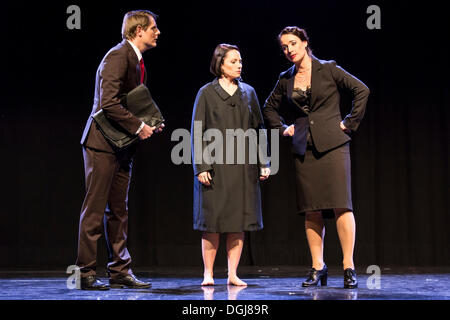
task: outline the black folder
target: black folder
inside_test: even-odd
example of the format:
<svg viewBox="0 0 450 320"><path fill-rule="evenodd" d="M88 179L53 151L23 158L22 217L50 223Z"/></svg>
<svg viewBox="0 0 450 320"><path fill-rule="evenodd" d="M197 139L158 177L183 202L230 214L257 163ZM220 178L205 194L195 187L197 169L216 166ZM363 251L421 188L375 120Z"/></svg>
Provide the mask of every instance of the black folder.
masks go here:
<svg viewBox="0 0 450 320"><path fill-rule="evenodd" d="M148 89L145 85L141 84L126 95L121 98L121 104L131 112L135 116L149 126L158 128L164 121L163 117L160 110L152 98ZM107 118L102 109L101 109L92 116L96 123L97 127L108 141L110 143L115 147L120 149L128 146L138 140L138 135L131 134L114 121Z"/></svg>

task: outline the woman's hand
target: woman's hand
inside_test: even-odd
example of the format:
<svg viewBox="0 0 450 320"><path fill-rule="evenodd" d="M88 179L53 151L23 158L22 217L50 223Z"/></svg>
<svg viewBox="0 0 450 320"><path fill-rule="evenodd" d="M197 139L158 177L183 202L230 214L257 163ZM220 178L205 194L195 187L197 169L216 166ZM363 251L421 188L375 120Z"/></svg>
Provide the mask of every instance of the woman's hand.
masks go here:
<svg viewBox="0 0 450 320"><path fill-rule="evenodd" d="M283 136L291 136L291 137L293 136L295 132L295 128L294 125L291 125L285 129L283 133Z"/></svg>
<svg viewBox="0 0 450 320"><path fill-rule="evenodd" d="M261 168L260 171L260 178L258 178L262 181L268 179L271 171L270 172L270 168Z"/></svg>
<svg viewBox="0 0 450 320"><path fill-rule="evenodd" d="M340 122L340 127L345 133L349 134L351 131L350 129L346 128L344 124L343 125L343 121Z"/></svg>
<svg viewBox="0 0 450 320"><path fill-rule="evenodd" d="M203 171L205 172L201 172L197 177L199 182L203 184L203 185L210 186L211 184L212 178L209 171Z"/></svg>

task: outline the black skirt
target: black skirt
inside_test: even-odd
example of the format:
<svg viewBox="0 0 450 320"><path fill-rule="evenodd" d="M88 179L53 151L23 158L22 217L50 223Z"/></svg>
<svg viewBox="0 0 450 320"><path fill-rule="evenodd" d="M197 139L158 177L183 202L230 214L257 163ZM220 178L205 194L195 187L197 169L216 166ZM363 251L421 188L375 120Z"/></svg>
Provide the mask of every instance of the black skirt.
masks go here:
<svg viewBox="0 0 450 320"><path fill-rule="evenodd" d="M314 145L308 145L306 152L304 156L295 155L297 212L302 215L311 211L321 211L324 218L334 218L334 208L344 208L353 211L351 192L351 164L349 142L345 144L324 153L319 153L314 147Z"/></svg>

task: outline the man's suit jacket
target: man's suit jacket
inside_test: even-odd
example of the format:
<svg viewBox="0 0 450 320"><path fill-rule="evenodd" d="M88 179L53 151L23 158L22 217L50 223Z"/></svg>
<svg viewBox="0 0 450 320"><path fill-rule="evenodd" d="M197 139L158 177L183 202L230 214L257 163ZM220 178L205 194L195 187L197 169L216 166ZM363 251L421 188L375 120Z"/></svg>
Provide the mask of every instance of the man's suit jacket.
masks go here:
<svg viewBox="0 0 450 320"><path fill-rule="evenodd" d="M106 117L116 122L131 134L135 134L142 122L121 105L120 97L133 89L139 85L141 76L140 66L137 55L127 40L123 41L111 49L102 60L97 70L93 108L82 135L81 144L87 147L107 152L114 152L113 149L97 128L91 116L102 108ZM145 71L144 79L145 84L147 74Z"/></svg>
<svg viewBox="0 0 450 320"><path fill-rule="evenodd" d="M310 110L309 114L304 113L292 98L296 71L294 66L279 75L279 79L273 91L266 101L263 110L263 114L270 127L280 129L281 134L287 127L287 123L291 124L295 122L296 126L301 126L302 130L299 134L297 128L293 139L294 153L303 154L306 148L306 135L309 129L316 149L320 152L324 152L343 144L352 139L340 127L341 118L340 107L340 95L339 90L343 89L351 92L353 101L351 112L344 118L343 122L346 127L354 132L363 118L369 93L369 89L359 80L337 65L335 61L326 61L312 57L311 89ZM294 140L299 138L298 134L303 137L300 142Z"/></svg>

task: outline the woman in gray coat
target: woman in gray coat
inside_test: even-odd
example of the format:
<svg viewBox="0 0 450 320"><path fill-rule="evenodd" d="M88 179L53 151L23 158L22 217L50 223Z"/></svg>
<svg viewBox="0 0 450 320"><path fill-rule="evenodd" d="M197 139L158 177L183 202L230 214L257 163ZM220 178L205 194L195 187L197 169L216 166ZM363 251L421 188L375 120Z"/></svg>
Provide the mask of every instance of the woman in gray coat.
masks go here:
<svg viewBox="0 0 450 320"><path fill-rule="evenodd" d="M215 258L219 245L220 233L227 233L226 245L228 260L228 284L244 286L247 284L236 276L244 240L244 231L255 231L263 228L261 209L260 181L268 178L270 171L268 163L262 164L256 148L251 148L258 145L258 129L264 129L263 120L255 90L250 86L240 81L242 62L238 47L226 44L219 44L214 51L210 70L217 78L200 89L196 98L193 112L191 129L194 175L194 229L202 232L202 254L204 265L204 279L201 285L214 285L213 270Z"/></svg>

